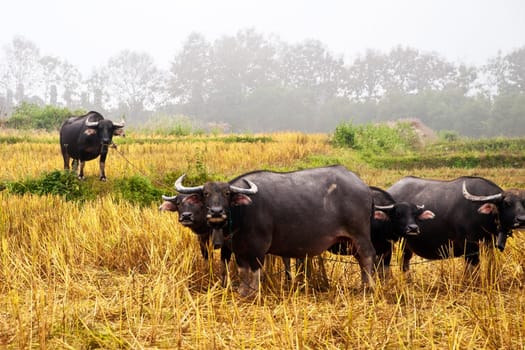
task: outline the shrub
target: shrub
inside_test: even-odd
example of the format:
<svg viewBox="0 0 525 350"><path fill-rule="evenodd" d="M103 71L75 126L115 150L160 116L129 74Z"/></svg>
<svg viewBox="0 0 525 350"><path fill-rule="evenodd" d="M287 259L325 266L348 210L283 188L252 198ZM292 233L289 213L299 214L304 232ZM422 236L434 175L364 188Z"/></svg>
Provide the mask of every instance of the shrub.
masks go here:
<svg viewBox="0 0 525 350"><path fill-rule="evenodd" d="M415 132L408 123L397 123L392 126L384 124L368 124L355 126L350 122L337 125L331 140L334 145L340 147L347 147L367 153L374 153L379 154L387 152L402 152L418 148L419 142Z"/></svg>
<svg viewBox="0 0 525 350"><path fill-rule="evenodd" d="M79 115L86 112L80 111L71 111L66 108L60 108L48 105L43 107L31 103L23 102L16 108L11 117L6 121L6 126L17 129L44 129L48 131L58 130L64 120L73 115Z"/></svg>
<svg viewBox="0 0 525 350"><path fill-rule="evenodd" d="M28 179L20 181L8 182L5 185L8 191L14 194L22 195L28 193L43 195L49 194L62 196L67 200L79 200L86 199L91 196L89 189L81 182L77 178L73 172L56 170L51 172L43 174L41 178L35 179Z"/></svg>
<svg viewBox="0 0 525 350"><path fill-rule="evenodd" d="M143 206L147 206L154 202L159 202L163 193L162 191L153 186L150 180L141 176L134 176L116 180L114 187L115 192L122 198L134 204Z"/></svg>

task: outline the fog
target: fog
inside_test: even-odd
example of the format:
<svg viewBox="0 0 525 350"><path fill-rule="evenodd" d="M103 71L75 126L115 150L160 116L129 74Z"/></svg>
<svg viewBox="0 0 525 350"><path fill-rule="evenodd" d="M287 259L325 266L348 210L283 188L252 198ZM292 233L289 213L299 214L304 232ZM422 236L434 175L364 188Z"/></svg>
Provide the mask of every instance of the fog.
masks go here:
<svg viewBox="0 0 525 350"><path fill-rule="evenodd" d="M7 116L23 101L77 108L100 110L110 117L124 115L130 122L143 123L156 116L181 116L205 128L209 123L223 125L230 131L269 131L285 129L308 131L331 131L338 123L350 120L357 123L416 117L436 129L450 129L475 136L518 133L519 128L493 128L510 122L524 123L518 116L503 114L495 108L497 98L503 98L524 90L519 66L525 43L525 1L373 1L361 2L339 1L201 1L183 2L161 1L93 1L80 3L62 0L40 1L24 0L3 4L0 25L0 74L0 110ZM447 101L447 108L439 111L422 106L439 105L438 101ZM515 110L522 112L520 95L511 98ZM15 59L16 51L24 53ZM501 67L508 70L501 76Z"/></svg>

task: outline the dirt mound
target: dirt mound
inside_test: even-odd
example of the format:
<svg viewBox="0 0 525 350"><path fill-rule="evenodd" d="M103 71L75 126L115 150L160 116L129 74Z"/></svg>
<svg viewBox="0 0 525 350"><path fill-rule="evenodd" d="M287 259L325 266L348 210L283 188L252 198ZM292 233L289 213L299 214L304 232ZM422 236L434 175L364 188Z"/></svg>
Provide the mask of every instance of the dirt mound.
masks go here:
<svg viewBox="0 0 525 350"><path fill-rule="evenodd" d="M433 130L423 123L420 119L414 118L405 118L392 121L386 123L392 126L399 123L408 123L412 128L415 132L418 138L422 145L426 144L431 143L437 140L438 138L437 134Z"/></svg>

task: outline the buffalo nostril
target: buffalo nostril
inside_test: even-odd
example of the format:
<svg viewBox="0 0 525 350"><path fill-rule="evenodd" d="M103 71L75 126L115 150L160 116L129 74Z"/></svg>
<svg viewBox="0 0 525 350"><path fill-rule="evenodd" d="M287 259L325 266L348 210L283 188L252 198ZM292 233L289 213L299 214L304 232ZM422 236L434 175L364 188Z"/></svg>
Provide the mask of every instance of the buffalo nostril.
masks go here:
<svg viewBox="0 0 525 350"><path fill-rule="evenodd" d="M415 235L419 234L419 226L414 224L410 224L412 225L408 225L407 230L407 234Z"/></svg>
<svg viewBox="0 0 525 350"><path fill-rule="evenodd" d="M212 217L216 217L221 216L224 214L224 211L222 207L213 207L209 209L209 213Z"/></svg>

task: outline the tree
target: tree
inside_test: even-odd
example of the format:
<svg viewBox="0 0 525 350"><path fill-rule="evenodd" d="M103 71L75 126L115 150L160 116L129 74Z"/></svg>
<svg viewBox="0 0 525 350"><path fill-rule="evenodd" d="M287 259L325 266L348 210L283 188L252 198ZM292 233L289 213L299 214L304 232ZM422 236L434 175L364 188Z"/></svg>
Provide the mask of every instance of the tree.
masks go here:
<svg viewBox="0 0 525 350"><path fill-rule="evenodd" d="M285 87L303 90L310 90L315 98L314 104L320 106L327 100L341 93L344 88L343 82L345 74L344 62L342 57L334 57L319 40L307 40L296 45L283 45L278 60L280 68L280 79Z"/></svg>
<svg viewBox="0 0 525 350"><path fill-rule="evenodd" d="M409 94L413 94L422 92L426 90L441 90L450 82L455 73L453 65L444 60L434 53L420 53L417 49L398 47L391 50L387 58L387 68L385 76L385 87L386 92L401 92Z"/></svg>
<svg viewBox="0 0 525 350"><path fill-rule="evenodd" d="M274 56L274 49L264 37L250 29L243 31L239 31L235 37L227 36L218 39L213 45L210 58L210 84L209 89L210 93L208 107L208 119L227 122L234 125L244 116L241 111L246 100L257 88L271 84L271 77L273 76Z"/></svg>
<svg viewBox="0 0 525 350"><path fill-rule="evenodd" d="M38 48L34 43L19 36L13 39L12 43L4 48L5 63L1 75L0 74L3 87L6 91L8 90L15 91L15 102L20 103L28 96L39 95L39 83L42 75L40 62L40 52Z"/></svg>
<svg viewBox="0 0 525 350"><path fill-rule="evenodd" d="M102 112L102 111L106 110L106 106L109 101L109 90L108 92L109 78L107 73L104 68L95 68L91 73L87 80L85 81L86 89L84 97L84 107L89 110L94 110Z"/></svg>
<svg viewBox="0 0 525 350"><path fill-rule="evenodd" d="M366 50L365 55L357 57L350 66L347 71L348 72L346 88L346 96L357 101L376 101L384 94L385 76L387 72L387 57L386 57L378 51L372 50Z"/></svg>
<svg viewBox="0 0 525 350"><path fill-rule="evenodd" d="M42 77L44 94L43 98L46 103L53 105L57 105L57 86L60 80L60 76L59 67L61 63L59 59L55 57L49 56L44 56L39 60L42 70Z"/></svg>
<svg viewBox="0 0 525 350"><path fill-rule="evenodd" d="M152 57L149 54L125 50L110 59L106 67L109 82L110 102L112 106L118 108L120 113L123 113L132 119L137 117L146 110L153 110L161 98L160 94L165 85L161 71L157 68Z"/></svg>
<svg viewBox="0 0 525 350"><path fill-rule="evenodd" d="M202 35L194 32L190 34L185 42L181 51L177 53L171 65L169 84L170 89L169 93L176 103L184 106L187 114L197 116L203 117L205 112L205 105L209 97L210 91L210 56L211 46Z"/></svg>

